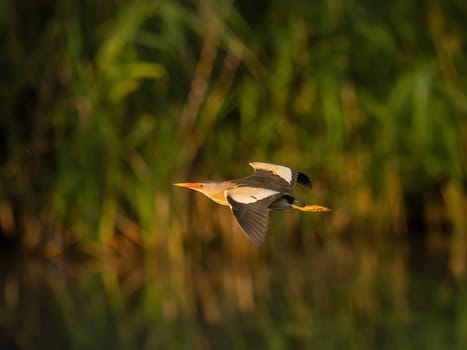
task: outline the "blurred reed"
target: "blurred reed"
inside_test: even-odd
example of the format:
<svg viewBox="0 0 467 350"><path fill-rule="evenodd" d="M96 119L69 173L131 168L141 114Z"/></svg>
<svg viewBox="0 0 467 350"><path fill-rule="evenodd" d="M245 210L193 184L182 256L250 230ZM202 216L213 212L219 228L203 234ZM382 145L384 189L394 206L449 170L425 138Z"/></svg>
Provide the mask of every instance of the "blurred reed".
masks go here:
<svg viewBox="0 0 467 350"><path fill-rule="evenodd" d="M246 162L256 159L274 161L299 168L315 177L317 200L326 201L336 210L329 223L336 230L370 226L378 233L404 234L411 217L434 226L433 218L424 215L435 205L439 222L462 227L462 215L456 215L450 206L451 196L459 213L465 210L466 119L467 103L462 75L462 23L455 22L455 4L427 5L422 14L414 6L391 6L375 12L363 2L357 6L292 6L284 10L279 4L265 6L261 24L250 20L247 5L224 2L211 7L209 0L192 7L181 3L140 1L136 3L117 2L112 8L101 3L78 5L71 2L46 13L30 11L36 5L4 7L3 15L12 26L5 40L7 77L15 83L3 88L4 115L2 119L3 150L0 219L3 236L16 233L30 246L46 243L49 232L86 242L99 241L106 244L120 232L151 246L164 245L172 239L181 244L180 233L167 234L187 209L183 195L173 197L172 181L187 178L219 178L240 176L248 172ZM414 207L408 206L407 197L415 200ZM99 15L87 16L98 8Z"/></svg>

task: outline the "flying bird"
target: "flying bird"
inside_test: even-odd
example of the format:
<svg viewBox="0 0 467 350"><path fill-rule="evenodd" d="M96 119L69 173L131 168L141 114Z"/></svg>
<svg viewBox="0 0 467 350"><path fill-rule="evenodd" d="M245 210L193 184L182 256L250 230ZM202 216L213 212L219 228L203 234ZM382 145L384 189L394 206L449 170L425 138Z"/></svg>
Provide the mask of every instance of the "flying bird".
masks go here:
<svg viewBox="0 0 467 350"><path fill-rule="evenodd" d="M201 192L212 200L219 204L229 206L236 220L247 237L257 244L262 243L265 239L268 227L269 210L281 210L291 208L306 212L328 212L329 208L318 205L308 205L294 198L291 193L297 183L305 187L311 188L312 183L309 176L285 166L261 162L252 162L248 164L254 168L254 173L247 177L219 182L210 181L206 182L176 183L174 185L187 188Z"/></svg>

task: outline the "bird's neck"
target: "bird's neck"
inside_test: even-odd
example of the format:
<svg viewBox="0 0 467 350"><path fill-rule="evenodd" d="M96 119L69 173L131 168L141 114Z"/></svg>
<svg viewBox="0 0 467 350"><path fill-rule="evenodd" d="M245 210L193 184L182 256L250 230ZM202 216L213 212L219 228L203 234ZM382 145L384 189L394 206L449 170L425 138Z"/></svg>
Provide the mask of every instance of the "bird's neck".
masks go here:
<svg viewBox="0 0 467 350"><path fill-rule="evenodd" d="M228 203L225 197L225 191L231 187L232 187L232 183L225 181L227 182L214 182L206 184L203 184L205 188L209 186L209 191L202 192L209 198L219 204L224 205L228 205Z"/></svg>

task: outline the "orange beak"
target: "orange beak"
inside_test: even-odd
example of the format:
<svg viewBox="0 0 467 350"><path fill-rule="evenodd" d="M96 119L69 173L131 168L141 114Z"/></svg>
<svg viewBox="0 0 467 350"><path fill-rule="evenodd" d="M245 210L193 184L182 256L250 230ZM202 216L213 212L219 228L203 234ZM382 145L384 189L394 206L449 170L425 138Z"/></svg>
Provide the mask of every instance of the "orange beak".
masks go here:
<svg viewBox="0 0 467 350"><path fill-rule="evenodd" d="M193 189L202 189L203 187L203 185L198 183L175 183L174 185L176 186L188 188Z"/></svg>

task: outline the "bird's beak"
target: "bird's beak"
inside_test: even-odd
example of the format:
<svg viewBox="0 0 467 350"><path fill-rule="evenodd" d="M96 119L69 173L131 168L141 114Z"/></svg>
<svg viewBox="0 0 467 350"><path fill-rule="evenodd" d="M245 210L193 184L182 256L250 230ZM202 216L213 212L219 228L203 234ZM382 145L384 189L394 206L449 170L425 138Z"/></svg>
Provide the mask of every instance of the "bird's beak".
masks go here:
<svg viewBox="0 0 467 350"><path fill-rule="evenodd" d="M174 185L179 187L183 187L193 189L202 189L203 187L203 185L198 183L175 183Z"/></svg>

